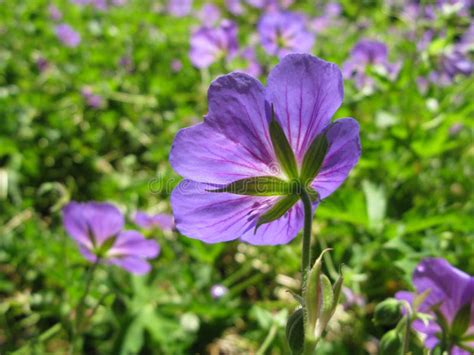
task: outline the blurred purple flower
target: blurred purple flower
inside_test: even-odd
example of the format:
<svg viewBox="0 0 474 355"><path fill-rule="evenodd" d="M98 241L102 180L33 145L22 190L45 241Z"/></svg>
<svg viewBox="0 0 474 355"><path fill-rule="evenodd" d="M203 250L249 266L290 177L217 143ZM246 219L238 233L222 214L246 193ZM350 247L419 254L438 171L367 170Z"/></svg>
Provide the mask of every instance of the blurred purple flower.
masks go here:
<svg viewBox="0 0 474 355"><path fill-rule="evenodd" d="M185 178L172 192L171 201L177 228L184 235L210 243L222 242L237 239L256 245L272 245L289 243L303 227L303 206L299 200L281 217L254 230L259 217L281 200L281 196L252 196L209 192L209 188L218 188L241 179L259 176L271 176L283 179L288 179L281 170L270 139L269 126L272 116L270 106L274 108L275 118L282 128L296 157L297 164L301 165L304 155L317 135L324 131L328 140L329 147L318 174L311 183L311 187L317 191L320 199L326 198L340 186L357 162L361 152L358 123L352 118L341 119L331 123L331 118L341 104L343 97L343 84L341 72L336 65L305 54L292 54L285 57L270 73L265 87L257 80L247 74L236 72L217 78L211 85L208 92L208 112L203 123L180 130L176 136L170 152L170 162L175 171Z"/></svg>
<svg viewBox="0 0 474 355"><path fill-rule="evenodd" d="M168 231L173 230L175 226L174 224L174 220L173 216L169 214L163 213L151 215L141 211L135 213L133 220L135 224L142 228L147 229L151 229L156 228L160 229L164 231Z"/></svg>
<svg viewBox="0 0 474 355"><path fill-rule="evenodd" d="M91 3L91 0L69 0L73 3L79 5L87 5Z"/></svg>
<svg viewBox="0 0 474 355"><path fill-rule="evenodd" d="M102 97L98 95L93 94L93 92L90 87L85 87L81 89L81 93L84 98L86 101L87 105L91 107L92 108L100 108L104 105L104 101Z"/></svg>
<svg viewBox="0 0 474 355"><path fill-rule="evenodd" d="M192 9L193 0L168 0L168 13L176 17L181 17L189 15Z"/></svg>
<svg viewBox="0 0 474 355"><path fill-rule="evenodd" d="M124 231L124 217L116 207L107 203L89 202L85 203L71 202L63 208L63 220L64 226L69 235L76 241L82 254L88 261L93 262L99 261L118 266L134 274L143 274L149 272L151 268L147 260L156 257L159 253L159 246L156 241L145 239L139 232L131 230Z"/></svg>
<svg viewBox="0 0 474 355"><path fill-rule="evenodd" d="M277 56L281 58L290 53L306 53L311 51L315 39L315 35L306 30L306 20L304 16L300 14L289 12L268 12L259 20L258 29L262 46L268 54Z"/></svg>
<svg viewBox="0 0 474 355"><path fill-rule="evenodd" d="M79 44L81 40L80 34L77 32L70 26L66 24L60 24L55 27L55 31L58 38L65 46L70 47L77 47Z"/></svg>
<svg viewBox="0 0 474 355"><path fill-rule="evenodd" d="M294 0L247 0L247 3L251 6L259 9L275 11L278 10L286 9L294 3Z"/></svg>
<svg viewBox="0 0 474 355"><path fill-rule="evenodd" d="M427 93L429 86L429 82L426 78L422 77L418 77L416 80L416 82L419 92L424 95L425 94Z"/></svg>
<svg viewBox="0 0 474 355"><path fill-rule="evenodd" d="M123 6L127 4L128 0L112 0L112 5L117 6Z"/></svg>
<svg viewBox="0 0 474 355"><path fill-rule="evenodd" d="M247 65L243 67L238 70L249 75L253 77L259 77L262 73L262 67L258 61L256 56L255 49L252 47L246 47L240 52L239 57L245 61Z"/></svg>
<svg viewBox="0 0 474 355"><path fill-rule="evenodd" d="M343 305L345 309L351 309L349 308L360 307L358 308L365 306L366 302L363 296L355 293L349 288L344 286L342 288L342 292L344 296L344 301Z"/></svg>
<svg viewBox="0 0 474 355"><path fill-rule="evenodd" d="M429 290L427 298L423 301L418 310L421 312L430 314L434 317L426 323L420 320L415 320L412 325L415 330L426 335L425 346L432 350L440 341L440 336L442 336L442 326L433 310L437 308L446 321L450 328L454 319L458 312L465 306L470 303L471 307L470 311L471 315L469 325L464 335L474 335L474 278L450 265L447 261L441 258L427 258L420 262L416 268L413 275L413 282L417 295ZM412 303L416 294L405 291L401 291L396 294L396 298L400 300L405 300ZM455 346L450 353L460 355L468 355L472 353ZM467 340L465 345L474 347L474 340L469 342Z"/></svg>
<svg viewBox="0 0 474 355"><path fill-rule="evenodd" d="M393 80L397 77L401 67L401 62L391 63L388 60L388 51L387 47L383 42L365 39L363 39L356 44L351 51L351 56L343 65L343 74L345 79L351 79L355 80L356 86L360 89L367 87L372 88L374 85L374 81L368 74L369 67L370 68L387 77L388 79Z"/></svg>
<svg viewBox="0 0 474 355"><path fill-rule="evenodd" d="M191 48L189 56L193 65L198 68L205 68L217 61L226 58L224 59L230 60L238 52L237 31L237 27L234 22L227 20L223 20L219 26L215 27L203 26L194 31L191 36L190 43Z"/></svg>
<svg viewBox="0 0 474 355"><path fill-rule="evenodd" d="M232 14L237 16L243 14L245 10L243 4L242 6L241 0L225 0L225 5L228 11Z"/></svg>
<svg viewBox="0 0 474 355"><path fill-rule="evenodd" d="M220 19L221 15L219 8L215 5L211 3L205 3L201 8L197 14L197 16L203 24L204 24L208 26L213 25Z"/></svg>
<svg viewBox="0 0 474 355"><path fill-rule="evenodd" d="M181 71L181 70L183 66L182 61L178 59L173 59L171 63L171 67L172 71L176 73L177 72Z"/></svg>
<svg viewBox="0 0 474 355"><path fill-rule="evenodd" d="M107 0L90 0L91 5L98 10L104 11L107 10L108 7Z"/></svg>
<svg viewBox="0 0 474 355"><path fill-rule="evenodd" d="M451 136L455 136L457 135L463 130L464 126L462 123L457 122L452 125L451 126L449 129L449 135Z"/></svg>
<svg viewBox="0 0 474 355"><path fill-rule="evenodd" d="M325 6L323 11L323 15L315 18L310 22L310 28L318 33L322 32L330 27L337 25L337 20L342 10L341 5L337 3L330 2Z"/></svg>
<svg viewBox="0 0 474 355"><path fill-rule="evenodd" d="M61 20L63 16L61 12L58 7L53 4L51 4L48 6L48 10L49 16L53 21L57 21Z"/></svg>
<svg viewBox="0 0 474 355"><path fill-rule="evenodd" d="M38 69L41 73L46 71L49 67L49 62L43 57L38 57L36 61L36 65Z"/></svg>
<svg viewBox="0 0 474 355"><path fill-rule="evenodd" d="M126 70L127 72L131 73L134 69L133 60L131 55L130 54L126 54L122 56L119 61L119 66Z"/></svg>
<svg viewBox="0 0 474 355"><path fill-rule="evenodd" d="M221 298L222 297L228 293L228 288L223 285L219 284L217 284L212 286L210 291L212 298L217 299Z"/></svg>

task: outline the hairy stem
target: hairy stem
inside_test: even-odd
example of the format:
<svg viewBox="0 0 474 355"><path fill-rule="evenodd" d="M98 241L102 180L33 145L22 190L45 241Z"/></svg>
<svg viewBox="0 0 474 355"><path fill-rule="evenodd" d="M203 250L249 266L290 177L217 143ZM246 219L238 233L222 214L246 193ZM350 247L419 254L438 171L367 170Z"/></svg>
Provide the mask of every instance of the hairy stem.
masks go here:
<svg viewBox="0 0 474 355"><path fill-rule="evenodd" d="M302 255L302 267L303 279L305 279L307 271L311 268L310 264L312 259L311 254L311 233L313 216L312 215L312 206L310 198L307 192L303 189L301 193L301 198L303 203L304 209L304 230L303 234Z"/></svg>

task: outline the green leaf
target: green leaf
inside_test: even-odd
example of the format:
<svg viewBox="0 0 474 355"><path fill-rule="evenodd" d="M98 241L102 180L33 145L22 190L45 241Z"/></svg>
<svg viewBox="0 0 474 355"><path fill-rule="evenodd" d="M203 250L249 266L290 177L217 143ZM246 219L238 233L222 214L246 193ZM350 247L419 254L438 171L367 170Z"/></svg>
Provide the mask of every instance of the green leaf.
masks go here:
<svg viewBox="0 0 474 355"><path fill-rule="evenodd" d="M220 193L224 192L241 195L262 196L278 196L291 194L298 189L297 182L287 182L272 176L261 176L257 177L254 177L242 179L233 182L222 188L206 191Z"/></svg>
<svg viewBox="0 0 474 355"><path fill-rule="evenodd" d="M285 214L300 198L296 195L288 195L279 200L272 208L262 215L261 215L256 224L255 231L263 224L271 222L279 218Z"/></svg>
<svg viewBox="0 0 474 355"><path fill-rule="evenodd" d="M270 123L270 135L273 147L277 158L284 172L290 179L294 179L298 178L298 172L295 155L293 151L283 130L279 124L275 119L274 111L272 106L272 119Z"/></svg>
<svg viewBox="0 0 474 355"><path fill-rule="evenodd" d="M321 274L320 279L320 287L322 299L321 306L317 323L316 332L316 338L320 337L323 333L332 315L333 311L334 298L333 287L329 279L325 274Z"/></svg>
<svg viewBox="0 0 474 355"><path fill-rule="evenodd" d="M302 167L301 172L301 180L304 185L308 185L317 175L320 169L326 155L329 146L327 138L325 133L321 133L315 138L309 147L303 159Z"/></svg>
<svg viewBox="0 0 474 355"><path fill-rule="evenodd" d="M456 314L452 324L451 333L453 335L456 337L462 337L466 332L469 327L470 323L471 313L471 303L469 302L463 306Z"/></svg>

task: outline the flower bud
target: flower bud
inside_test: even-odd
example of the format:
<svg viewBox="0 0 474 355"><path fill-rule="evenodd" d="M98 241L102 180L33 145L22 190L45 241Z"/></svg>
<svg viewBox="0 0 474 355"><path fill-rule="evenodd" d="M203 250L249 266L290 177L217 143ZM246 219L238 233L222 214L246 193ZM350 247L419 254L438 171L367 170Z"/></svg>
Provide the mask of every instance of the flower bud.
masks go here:
<svg viewBox="0 0 474 355"><path fill-rule="evenodd" d="M343 279L341 275L333 286L327 276L322 273L322 258L324 254L329 249L325 249L321 254L314 264L312 268L307 275L303 296L305 305L306 317L306 328L305 326L306 337L316 342L320 339L328 323L335 311L341 292Z"/></svg>
<svg viewBox="0 0 474 355"><path fill-rule="evenodd" d="M402 340L396 329L393 329L386 333L382 338L380 342L379 353L381 355L388 355L399 354L401 349L402 349Z"/></svg>
<svg viewBox="0 0 474 355"><path fill-rule="evenodd" d="M375 308L373 320L376 325L391 325L397 323L400 319L402 315L402 307L401 303L397 300L393 298L390 298L385 300L378 304Z"/></svg>
<svg viewBox="0 0 474 355"><path fill-rule="evenodd" d="M293 312L288 319L286 330L286 335L288 343L293 355L298 355L303 352L304 336L304 312L302 307Z"/></svg>

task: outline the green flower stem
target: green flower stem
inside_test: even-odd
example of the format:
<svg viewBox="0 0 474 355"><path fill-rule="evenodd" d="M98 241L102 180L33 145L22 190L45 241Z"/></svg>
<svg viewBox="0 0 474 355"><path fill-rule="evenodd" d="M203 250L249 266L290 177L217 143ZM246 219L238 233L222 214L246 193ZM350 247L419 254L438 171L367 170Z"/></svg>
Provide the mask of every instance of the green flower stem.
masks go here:
<svg viewBox="0 0 474 355"><path fill-rule="evenodd" d="M76 311L76 318L73 327L73 334L72 345L74 350L79 350L82 330L82 322L84 317L85 307L85 301L90 291L90 290L95 272L100 261L100 258L98 258L93 264L89 266L86 274L85 289L79 301Z"/></svg>
<svg viewBox="0 0 474 355"><path fill-rule="evenodd" d="M311 252L311 236L313 215L312 206L311 200L306 190L302 188L301 195L301 199L303 203L304 209L304 230L303 234L302 255L302 268L303 280L306 280L307 274L311 268L312 257ZM317 344L317 340L307 334L305 334L303 353L303 355L311 355L313 354Z"/></svg>
<svg viewBox="0 0 474 355"><path fill-rule="evenodd" d="M312 205L311 200L306 190L302 188L301 194L301 198L303 203L304 209L304 230L303 234L302 255L302 266L303 280L305 279L307 271L311 268L310 264L312 259L311 252L311 235L313 215L312 214Z"/></svg>
<svg viewBox="0 0 474 355"><path fill-rule="evenodd" d="M264 355L272 343L277 333L278 327L276 323L273 323L268 334L267 335L264 341L256 353L256 355Z"/></svg>

